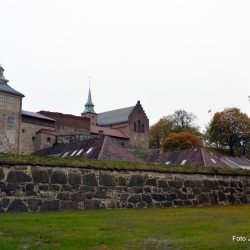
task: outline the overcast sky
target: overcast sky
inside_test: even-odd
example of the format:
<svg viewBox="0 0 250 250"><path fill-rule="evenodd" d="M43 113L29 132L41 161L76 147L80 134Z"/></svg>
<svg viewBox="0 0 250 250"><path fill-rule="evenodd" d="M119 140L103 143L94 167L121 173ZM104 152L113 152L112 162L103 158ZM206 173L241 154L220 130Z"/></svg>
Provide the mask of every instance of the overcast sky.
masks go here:
<svg viewBox="0 0 250 250"><path fill-rule="evenodd" d="M248 99L250 91L250 0L212 0L208 1L194 0L157 1L137 0L84 0L0 0L1 13L0 18L1 27L0 44L0 62L5 69L5 75L11 86L26 95L23 101L23 109L31 111L47 110L78 115L83 111L88 91L88 76L91 76L92 97L96 113L135 105L139 99L150 120L151 125L163 116L171 114L178 109L184 109L198 116L197 123L202 127L212 118L207 110L211 109L212 113L222 110L226 107L238 107L250 116L250 103Z"/></svg>

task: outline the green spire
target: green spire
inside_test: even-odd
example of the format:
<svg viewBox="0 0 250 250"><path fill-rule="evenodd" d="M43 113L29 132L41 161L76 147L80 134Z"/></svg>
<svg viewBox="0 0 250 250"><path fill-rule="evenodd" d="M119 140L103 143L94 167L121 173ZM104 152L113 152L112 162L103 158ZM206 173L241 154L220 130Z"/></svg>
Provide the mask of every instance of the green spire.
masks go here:
<svg viewBox="0 0 250 250"><path fill-rule="evenodd" d="M89 89L88 98L86 103L85 105L85 109L82 114L89 113L97 114L96 113L94 110L94 105L92 101L91 95L91 91L89 87Z"/></svg>

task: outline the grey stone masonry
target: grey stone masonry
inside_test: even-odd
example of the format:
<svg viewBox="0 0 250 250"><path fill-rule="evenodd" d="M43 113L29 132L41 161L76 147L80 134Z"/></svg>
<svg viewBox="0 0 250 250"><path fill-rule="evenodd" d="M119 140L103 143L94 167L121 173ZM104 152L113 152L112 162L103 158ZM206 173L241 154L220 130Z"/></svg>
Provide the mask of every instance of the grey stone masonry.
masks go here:
<svg viewBox="0 0 250 250"><path fill-rule="evenodd" d="M47 211L91 209L153 207L183 207L204 206L217 204L224 205L250 203L250 177L246 176L212 175L192 174L164 173L140 171L122 171L100 170L79 168L28 166L6 166L2 165L0 168L0 212Z"/></svg>

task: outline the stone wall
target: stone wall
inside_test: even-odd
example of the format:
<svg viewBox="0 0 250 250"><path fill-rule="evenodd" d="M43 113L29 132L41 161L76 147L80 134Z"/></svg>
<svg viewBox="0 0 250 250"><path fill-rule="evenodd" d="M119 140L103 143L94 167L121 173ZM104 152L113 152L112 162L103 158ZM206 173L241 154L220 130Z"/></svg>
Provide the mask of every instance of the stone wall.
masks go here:
<svg viewBox="0 0 250 250"><path fill-rule="evenodd" d="M119 171L99 170L79 168L70 168L27 166L0 166L0 212L25 211L37 211L58 210L81 209L114 208L157 207L182 207L201 206L218 204L225 205L250 203L250 178L246 176L234 176L187 174L126 171Z"/></svg>

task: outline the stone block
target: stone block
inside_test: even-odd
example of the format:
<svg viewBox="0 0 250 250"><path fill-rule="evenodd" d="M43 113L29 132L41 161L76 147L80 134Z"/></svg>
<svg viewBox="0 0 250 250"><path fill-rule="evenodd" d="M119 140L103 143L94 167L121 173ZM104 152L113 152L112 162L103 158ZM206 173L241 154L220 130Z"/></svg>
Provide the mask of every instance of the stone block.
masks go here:
<svg viewBox="0 0 250 250"><path fill-rule="evenodd" d="M124 203L125 202L126 202L129 196L129 194L127 193L122 193L120 199L120 201Z"/></svg>
<svg viewBox="0 0 250 250"><path fill-rule="evenodd" d="M70 201L66 201L62 200L61 202L60 200L60 210L75 210L79 209L79 206L77 202Z"/></svg>
<svg viewBox="0 0 250 250"><path fill-rule="evenodd" d="M28 191L33 191L34 189L34 184L29 184L31 183L27 184L26 183L25 190Z"/></svg>
<svg viewBox="0 0 250 250"><path fill-rule="evenodd" d="M165 198L167 201L172 201L176 199L177 199L177 195L174 193L169 193L171 194L167 194L166 193Z"/></svg>
<svg viewBox="0 0 250 250"><path fill-rule="evenodd" d="M69 183L74 185L79 184L81 184L81 174L79 173L73 172L69 172L68 176L69 178Z"/></svg>
<svg viewBox="0 0 250 250"><path fill-rule="evenodd" d="M60 193L57 195L57 199L62 200L70 200L70 194L68 193Z"/></svg>
<svg viewBox="0 0 250 250"><path fill-rule="evenodd" d="M192 180L185 180L184 182L184 186L187 187L192 187L190 188L196 187L196 181Z"/></svg>
<svg viewBox="0 0 250 250"><path fill-rule="evenodd" d="M6 198L3 198L2 201L2 207L5 208L9 205L10 199Z"/></svg>
<svg viewBox="0 0 250 250"><path fill-rule="evenodd" d="M218 180L219 185L223 187L228 187L228 182L227 182L223 180Z"/></svg>
<svg viewBox="0 0 250 250"><path fill-rule="evenodd" d="M72 186L68 184L64 184L63 186L62 184L62 190L64 191L73 192L73 190Z"/></svg>
<svg viewBox="0 0 250 250"><path fill-rule="evenodd" d="M98 181L97 183L96 175L93 173L89 173L82 176L82 178L83 184L89 186L98 186Z"/></svg>
<svg viewBox="0 0 250 250"><path fill-rule="evenodd" d="M105 199L107 198L107 191L105 190L100 190L100 189L96 191L94 195L94 198Z"/></svg>
<svg viewBox="0 0 250 250"><path fill-rule="evenodd" d="M91 192L95 192L96 191L96 187L92 186L81 186L79 192L82 193Z"/></svg>
<svg viewBox="0 0 250 250"><path fill-rule="evenodd" d="M146 185L153 186L157 186L156 178L151 178L146 180Z"/></svg>
<svg viewBox="0 0 250 250"><path fill-rule="evenodd" d="M243 196L239 198L242 205L243 204L247 204L248 202L247 197L245 196Z"/></svg>
<svg viewBox="0 0 250 250"><path fill-rule="evenodd" d="M51 186L52 190L55 191L60 191L61 190L61 186L56 184L52 185Z"/></svg>
<svg viewBox="0 0 250 250"><path fill-rule="evenodd" d="M59 200L45 200L40 207L40 211L58 211L59 209L60 204Z"/></svg>
<svg viewBox="0 0 250 250"><path fill-rule="evenodd" d="M27 203L29 210L33 211L37 211L38 210L40 205L42 204L42 200L41 199L37 199L35 198L33 199L29 199L28 198Z"/></svg>
<svg viewBox="0 0 250 250"><path fill-rule="evenodd" d="M84 202L84 208L87 209L99 209L100 207L101 201L99 200L94 200L86 199Z"/></svg>
<svg viewBox="0 0 250 250"><path fill-rule="evenodd" d="M49 185L47 184L41 184L43 185L39 185L39 190L44 191L49 191Z"/></svg>
<svg viewBox="0 0 250 250"><path fill-rule="evenodd" d="M4 179L5 177L4 173L2 168L0 168L0 180Z"/></svg>
<svg viewBox="0 0 250 250"><path fill-rule="evenodd" d="M153 200L158 201L164 201L166 198L164 194L157 193L153 193L151 196Z"/></svg>
<svg viewBox="0 0 250 250"><path fill-rule="evenodd" d="M142 175L136 174L134 175L133 175L130 177L129 186L143 186L144 182L144 179Z"/></svg>
<svg viewBox="0 0 250 250"><path fill-rule="evenodd" d="M66 174L64 172L60 171L53 171L52 174L51 179L51 183L54 184L66 184L67 182Z"/></svg>
<svg viewBox="0 0 250 250"><path fill-rule="evenodd" d="M163 207L172 207L173 205L174 204L170 201L163 201L162 203Z"/></svg>
<svg viewBox="0 0 250 250"><path fill-rule="evenodd" d="M48 171L44 169L40 169L33 167L32 166L31 170L34 183L49 183L49 176Z"/></svg>
<svg viewBox="0 0 250 250"><path fill-rule="evenodd" d="M226 201L226 197L224 193L222 192L218 192L218 197L220 202L225 201Z"/></svg>
<svg viewBox="0 0 250 250"><path fill-rule="evenodd" d="M142 200L141 195L137 194L135 195L130 196L130 199L129 197L128 202L132 203L141 202Z"/></svg>
<svg viewBox="0 0 250 250"><path fill-rule="evenodd" d="M18 199L15 199L9 206L7 211L10 212L27 212L28 210L28 209L22 200Z"/></svg>
<svg viewBox="0 0 250 250"><path fill-rule="evenodd" d="M134 193L143 193L144 191L145 190L141 187L134 187L132 188Z"/></svg>
<svg viewBox="0 0 250 250"><path fill-rule="evenodd" d="M30 176L25 173L21 171L16 171L12 170L14 171L10 171L8 174L6 182L11 183L16 183L31 182L32 180L31 176Z"/></svg>
<svg viewBox="0 0 250 250"><path fill-rule="evenodd" d="M9 194L14 191L20 190L19 184L18 186L16 183L8 183L5 190L6 193Z"/></svg>
<svg viewBox="0 0 250 250"><path fill-rule="evenodd" d="M179 180L175 180L171 181L168 181L169 186L175 188L182 188L183 186L183 182Z"/></svg>
<svg viewBox="0 0 250 250"><path fill-rule="evenodd" d="M150 195L146 194L142 194L142 201L147 203L151 203L152 201L152 199Z"/></svg>
<svg viewBox="0 0 250 250"><path fill-rule="evenodd" d="M227 195L227 199L229 203L230 202L232 204L236 203L235 202L235 197L232 195Z"/></svg>
<svg viewBox="0 0 250 250"><path fill-rule="evenodd" d="M122 176L119 176L118 179L118 186L126 186L127 185L126 180L127 179Z"/></svg>
<svg viewBox="0 0 250 250"><path fill-rule="evenodd" d="M106 186L116 186L116 184L114 176L111 174L100 173L99 178L99 185Z"/></svg>
<svg viewBox="0 0 250 250"><path fill-rule="evenodd" d="M214 193L210 193L212 194L209 194L210 201L212 205L214 204L218 204L218 199L216 194Z"/></svg>
<svg viewBox="0 0 250 250"><path fill-rule="evenodd" d="M94 196L93 195L92 193L73 193L71 196L71 200L73 201L80 202L85 200L86 199L90 199Z"/></svg>
<svg viewBox="0 0 250 250"><path fill-rule="evenodd" d="M181 200L174 200L173 203L174 206L181 207L183 206L183 201Z"/></svg>
<svg viewBox="0 0 250 250"><path fill-rule="evenodd" d="M168 183L164 180L159 180L158 183L158 187L160 188L164 188L168 187Z"/></svg>
<svg viewBox="0 0 250 250"><path fill-rule="evenodd" d="M199 203L200 204L206 204L210 203L209 196L210 195L206 194L202 193L203 194L198 195L198 198L197 196Z"/></svg>

